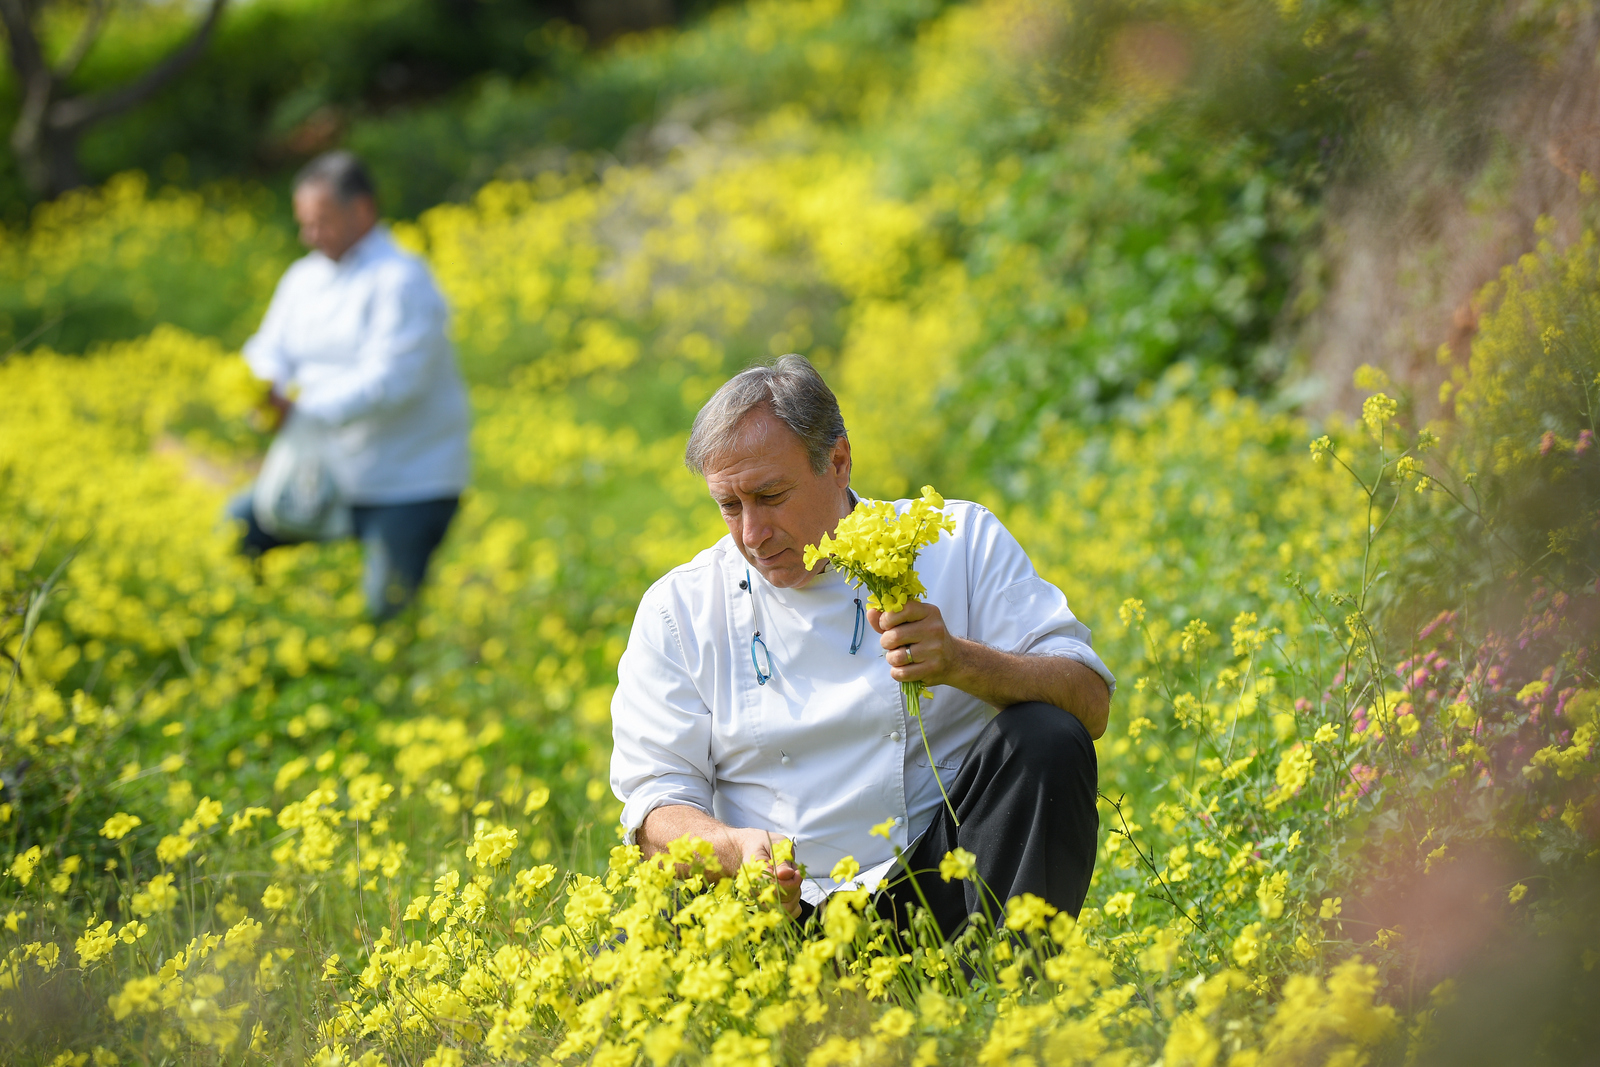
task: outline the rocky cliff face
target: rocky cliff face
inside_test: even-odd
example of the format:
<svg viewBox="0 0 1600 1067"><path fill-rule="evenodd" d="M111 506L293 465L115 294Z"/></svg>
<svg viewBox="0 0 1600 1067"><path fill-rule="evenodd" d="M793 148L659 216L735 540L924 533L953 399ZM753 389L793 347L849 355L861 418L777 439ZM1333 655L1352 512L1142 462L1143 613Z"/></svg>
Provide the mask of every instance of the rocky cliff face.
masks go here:
<svg viewBox="0 0 1600 1067"><path fill-rule="evenodd" d="M1421 422L1443 413L1438 387L1449 375L1439 358L1442 345L1456 358L1466 358L1479 315L1474 296L1503 269L1547 237L1559 247L1575 238L1600 209L1595 179L1600 179L1600 17L1575 20L1565 45L1542 70L1507 73L1492 109L1470 116L1472 129L1415 129L1401 143L1384 147L1392 154L1382 174L1346 185L1330 196L1320 276L1307 278L1308 302L1316 301L1300 339L1317 387L1305 390L1312 413L1359 412L1362 394L1352 386L1352 372L1363 363L1375 364L1411 390Z"/></svg>

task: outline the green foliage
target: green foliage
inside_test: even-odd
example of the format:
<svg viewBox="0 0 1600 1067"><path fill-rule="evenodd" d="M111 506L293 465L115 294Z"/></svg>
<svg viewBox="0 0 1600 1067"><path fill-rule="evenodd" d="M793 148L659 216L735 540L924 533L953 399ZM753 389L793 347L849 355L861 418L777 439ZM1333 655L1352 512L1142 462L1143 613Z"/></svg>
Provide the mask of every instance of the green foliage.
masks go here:
<svg viewBox="0 0 1600 1067"><path fill-rule="evenodd" d="M256 327L276 279L295 253L289 228L275 213L275 199L258 189L215 186L200 194L165 188L152 196L143 175L129 173L98 189L76 191L36 209L27 228L0 229L0 351L37 345L77 354L98 344L145 335L158 324L170 323L239 345Z"/></svg>
<svg viewBox="0 0 1600 1067"><path fill-rule="evenodd" d="M1558 249L1546 240L1479 295L1485 310L1468 367L1458 368L1445 393L1452 394L1462 433L1458 461L1476 477L1459 491L1475 502L1485 524L1476 531L1476 542L1486 559L1499 559L1502 568L1541 578L1561 590L1600 579L1600 370L1595 353L1600 350L1600 276L1596 268L1598 240L1591 230L1569 249Z"/></svg>
<svg viewBox="0 0 1600 1067"><path fill-rule="evenodd" d="M366 119L354 125L350 141L383 180L386 209L406 218L446 199L464 199L491 178L590 166L585 157L651 159L671 151L684 138L719 137L782 107L800 108L820 122L848 124L883 106L908 73L912 40L945 6L938 0L882 0L858 5L822 0L780 5L769 1L722 9L685 33L627 38L593 62L577 64L570 29L551 29L542 38L554 52L566 48L568 77L534 85L490 78L468 97Z"/></svg>
<svg viewBox="0 0 1600 1067"><path fill-rule="evenodd" d="M964 359L963 386L948 402L970 419L962 443L966 460L1014 495L1026 495L1033 483L1026 461L1041 449L1043 432L1065 420L1103 415L1134 400L1136 390L1176 362L1186 362L1224 381L1256 391L1281 377L1289 361L1276 328L1299 265L1297 250L1317 217L1239 141L1221 148L1133 129L1116 120L1074 129L1056 146L993 170L981 220L960 235L970 267L988 297L984 328Z"/></svg>
<svg viewBox="0 0 1600 1067"><path fill-rule="evenodd" d="M544 33L554 20L578 21L576 5L536 0L331 0L261 0L231 5L208 49L187 73L153 101L93 129L82 147L82 163L93 183L130 168L191 185L244 176L280 180L313 151L333 145L353 118L437 100L470 87L487 75L520 81L563 72L571 63L567 36ZM193 25L193 14L186 5L121 5L73 82L89 92L131 81L167 54ZM0 216L15 216L25 201L9 164L0 176ZM0 73L0 111L9 127L16 93L8 68ZM54 47L63 51L77 27L75 19L59 18L52 23ZM679 7L684 15L697 11L693 2Z"/></svg>

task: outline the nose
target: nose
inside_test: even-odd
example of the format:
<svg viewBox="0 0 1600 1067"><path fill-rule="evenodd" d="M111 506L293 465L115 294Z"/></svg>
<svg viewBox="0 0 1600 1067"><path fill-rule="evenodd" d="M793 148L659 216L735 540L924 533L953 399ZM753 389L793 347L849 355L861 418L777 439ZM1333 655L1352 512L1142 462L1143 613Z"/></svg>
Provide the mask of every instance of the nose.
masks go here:
<svg viewBox="0 0 1600 1067"><path fill-rule="evenodd" d="M741 534L744 545L747 549L759 555L761 546L771 537L771 527L759 513L759 509L747 507L743 510Z"/></svg>

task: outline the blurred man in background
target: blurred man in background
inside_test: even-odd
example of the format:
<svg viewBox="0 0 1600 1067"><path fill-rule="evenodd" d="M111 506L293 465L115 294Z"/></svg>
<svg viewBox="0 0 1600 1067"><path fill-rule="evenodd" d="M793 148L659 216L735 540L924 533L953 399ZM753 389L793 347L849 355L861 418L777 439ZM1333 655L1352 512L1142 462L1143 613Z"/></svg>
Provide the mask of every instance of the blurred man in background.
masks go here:
<svg viewBox="0 0 1600 1067"><path fill-rule="evenodd" d="M295 419L318 434L326 464L342 505L349 507L349 527L365 548L364 592L373 617L387 619L411 600L423 580L430 557L444 537L469 476L469 406L447 334L447 307L424 262L399 248L378 220L374 185L364 165L350 152L332 152L313 160L296 178L292 203L302 242L313 250L290 267L281 280L258 332L242 348L251 372L271 386L271 403L284 420ZM252 557L297 539L267 530L259 520L254 486L230 502L228 516L246 523L240 549Z"/></svg>

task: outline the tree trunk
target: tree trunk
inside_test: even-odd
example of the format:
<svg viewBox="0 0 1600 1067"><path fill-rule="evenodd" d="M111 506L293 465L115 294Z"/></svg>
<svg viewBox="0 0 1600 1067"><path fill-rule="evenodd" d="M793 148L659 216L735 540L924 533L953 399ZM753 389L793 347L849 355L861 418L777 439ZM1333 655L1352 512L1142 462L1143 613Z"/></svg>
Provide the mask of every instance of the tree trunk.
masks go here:
<svg viewBox="0 0 1600 1067"><path fill-rule="evenodd" d="M77 158L77 149L82 130L78 129L60 130L44 122L26 123L19 121L12 131L11 144L22 177L31 192L38 198L51 199L84 183Z"/></svg>
<svg viewBox="0 0 1600 1067"><path fill-rule="evenodd" d="M228 0L210 0L206 15L189 40L162 61L129 84L93 95L69 95L64 86L97 37L107 5L103 0L93 6L79 37L56 67L46 60L33 23L39 8L25 0L0 0L0 22L5 29L11 62L22 97L22 105L9 139L23 179L35 197L52 198L83 183L76 152L81 137L92 125L145 102L190 66L203 52Z"/></svg>

